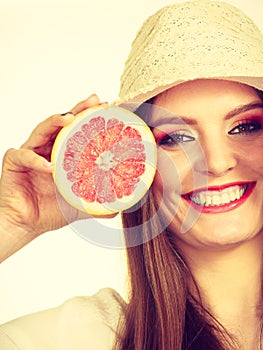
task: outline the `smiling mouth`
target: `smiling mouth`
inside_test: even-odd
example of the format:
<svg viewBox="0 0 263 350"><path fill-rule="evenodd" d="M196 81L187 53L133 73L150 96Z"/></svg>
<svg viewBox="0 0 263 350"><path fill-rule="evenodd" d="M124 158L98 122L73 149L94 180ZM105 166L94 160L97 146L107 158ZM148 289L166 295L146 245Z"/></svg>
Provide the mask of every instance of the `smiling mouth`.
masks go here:
<svg viewBox="0 0 263 350"><path fill-rule="evenodd" d="M241 183L229 184L224 186L214 187L210 187L207 189L202 190L194 191L182 196L184 199L197 209L203 212L219 212L231 210L243 204L252 192L257 182L247 182L245 183Z"/></svg>

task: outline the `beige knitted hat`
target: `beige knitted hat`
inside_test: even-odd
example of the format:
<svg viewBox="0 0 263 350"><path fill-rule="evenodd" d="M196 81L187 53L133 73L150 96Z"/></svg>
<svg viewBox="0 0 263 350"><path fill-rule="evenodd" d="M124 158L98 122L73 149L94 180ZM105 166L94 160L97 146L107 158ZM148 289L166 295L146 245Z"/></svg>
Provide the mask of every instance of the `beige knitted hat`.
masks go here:
<svg viewBox="0 0 263 350"><path fill-rule="evenodd" d="M200 78L216 78L236 81L250 85L263 91L263 36L252 20L238 9L224 2L211 0L193 0L164 7L144 22L134 41L121 78L120 102L134 102L141 103L169 88L183 82Z"/></svg>

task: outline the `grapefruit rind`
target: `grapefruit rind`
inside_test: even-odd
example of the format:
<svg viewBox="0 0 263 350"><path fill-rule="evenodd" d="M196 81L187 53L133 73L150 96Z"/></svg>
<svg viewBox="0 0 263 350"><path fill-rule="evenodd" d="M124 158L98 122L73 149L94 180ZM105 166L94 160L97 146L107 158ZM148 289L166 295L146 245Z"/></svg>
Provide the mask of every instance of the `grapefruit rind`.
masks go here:
<svg viewBox="0 0 263 350"><path fill-rule="evenodd" d="M51 157L54 167L53 175L54 181L59 192L68 203L79 210L95 216L102 216L120 212L129 208L136 204L146 193L152 184L156 170L157 154L155 140L151 131L147 124L135 114L125 109L118 106L103 105L90 108L78 114L73 122L61 130L58 135L53 146ZM96 201L89 202L75 194L72 190L72 185L67 176L67 172L63 169L64 158L67 142L75 133L81 130L81 126L96 117L102 117L107 121L110 119L115 118L124 123L125 127L129 126L139 132L141 136L141 141L144 147L145 159L144 164L145 166L143 174L138 179L138 183L136 183L131 194L117 199L112 202L108 202L100 203Z"/></svg>

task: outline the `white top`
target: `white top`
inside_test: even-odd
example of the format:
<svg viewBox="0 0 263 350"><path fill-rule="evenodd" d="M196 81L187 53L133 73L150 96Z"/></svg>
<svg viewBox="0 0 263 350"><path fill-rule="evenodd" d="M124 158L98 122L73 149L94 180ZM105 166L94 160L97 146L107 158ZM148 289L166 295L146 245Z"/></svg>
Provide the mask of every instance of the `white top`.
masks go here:
<svg viewBox="0 0 263 350"><path fill-rule="evenodd" d="M3 350L101 350L112 350L119 318L123 315L123 308L125 304L123 300L118 293L111 289L102 289L96 295L89 297L75 297L68 300L65 303L58 307L35 313L14 320L0 326L0 349Z"/></svg>

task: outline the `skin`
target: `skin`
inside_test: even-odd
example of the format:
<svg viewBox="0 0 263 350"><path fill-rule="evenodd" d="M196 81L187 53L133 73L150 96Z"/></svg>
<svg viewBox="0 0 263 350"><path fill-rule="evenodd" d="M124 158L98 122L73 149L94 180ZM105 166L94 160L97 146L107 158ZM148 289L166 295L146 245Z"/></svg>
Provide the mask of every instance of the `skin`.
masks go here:
<svg viewBox="0 0 263 350"><path fill-rule="evenodd" d="M262 129L252 133L240 133L237 124L256 117L263 126L263 108L251 108L244 112L239 112L226 119L226 115L238 107L254 103L262 103L254 89L238 83L220 80L207 80L203 79L181 84L157 96L154 103L157 108L165 109L180 117L188 118L187 123L179 126L170 122L168 116L166 124L159 125L163 114L154 112L152 118L153 132L158 144L158 171L153 185L155 197L163 212L170 222L169 229L176 235L177 243L183 253L200 288L204 303L223 325L237 336L244 349L255 349L258 343L259 321L258 311L261 300L262 233L263 197L263 165L262 158L263 136ZM194 189L202 188L205 184L209 186L220 186L235 182L243 182L257 181L253 192L241 206L225 212L205 213L195 210L180 195L188 193ZM169 139L162 140L163 133L173 133L183 129L190 141L186 144L173 142ZM183 233L182 228L189 209L191 213L187 231ZM187 147L184 152L181 146ZM239 132L233 135L232 131Z"/></svg>
<svg viewBox="0 0 263 350"><path fill-rule="evenodd" d="M98 105L100 101L97 95L92 95L86 99L82 101L70 110L71 114L64 116L56 114L48 118L39 124L34 130L26 142L22 145L20 149L11 149L7 151L3 160L2 172L0 184L0 213L1 219L0 228L0 239L1 243L0 256L0 262L1 262L35 238L44 233L64 226L75 220L83 218L83 214L73 208L61 199L59 204L64 206L63 212L67 214L67 222L62 214L57 201L52 175L53 165L49 163L50 156L54 140L59 130L73 121L75 117L75 115L88 108Z"/></svg>
<svg viewBox="0 0 263 350"><path fill-rule="evenodd" d="M170 145L158 144L159 160L158 168L160 175L156 177L154 185L155 192L160 203L163 191L168 194L170 203L165 198L163 208L169 213L173 203L179 202L178 212L170 226L176 232L180 231L186 213L189 208L189 204L181 198L181 194L185 194L195 189L201 188L207 182L207 186L220 186L235 182L257 181L256 187L247 201L236 209L221 213L211 214L198 213L198 220L192 226L185 235L179 235L179 238L198 248L206 247L217 249L253 238L262 228L262 217L263 199L262 195L263 185L263 166L262 159L263 135L262 131L252 134L240 134L230 135L229 132L235 128L240 120L244 121L252 116L259 116L263 125L263 108L254 108L244 113L240 113L225 121L226 114L239 106L261 101L253 89L240 84L215 80L200 80L180 85L158 96L155 103L179 116L187 116L195 125L188 125L178 126L170 124L161 125L162 130L176 132L181 129L185 129L185 134L194 139L186 143L190 157L197 142L199 141L203 153L195 158L192 164L186 161L186 157L180 145L184 143ZM166 169L168 160L177 172L177 178L180 182L180 192L176 191L179 183L174 181L175 175ZM199 179L198 184L194 189L192 175L193 171ZM156 127L153 131L156 138L161 130ZM153 122L163 117L153 116Z"/></svg>
<svg viewBox="0 0 263 350"><path fill-rule="evenodd" d="M233 138L227 133L234 128L238 120L252 113L263 118L262 108L239 114L228 120L223 119L226 114L241 105L253 102L261 102L253 89L243 85L215 80L195 80L178 86L158 96L155 100L155 105L181 116L186 116L198 123L187 128L188 136L194 137L199 142L188 143L186 153L177 146L173 148L158 144L158 171L153 185L156 198L170 223L169 229L172 230L198 284L205 304L223 325L237 336L244 349L255 350L258 343L258 332L259 326L258 307L261 299L262 231L262 167L261 152L263 144L261 133ZM41 234L68 224L61 214L55 193L52 176L52 164L48 163L54 139L59 129L73 121L74 116L70 114L65 117L57 114L39 124L21 148L8 150L4 158L0 183L0 242L0 262ZM194 186L219 185L240 180L245 181L257 181L256 187L247 201L237 209L219 214L202 214L191 209L186 231L182 229L186 215L189 211L189 204L181 198L181 194L188 193ZM71 111L75 114L101 103L95 94L74 107ZM80 213L66 204L63 212L68 211L72 221L81 218ZM153 129L155 136L164 131L172 131L165 125ZM155 113L151 124L155 125L159 117Z"/></svg>

